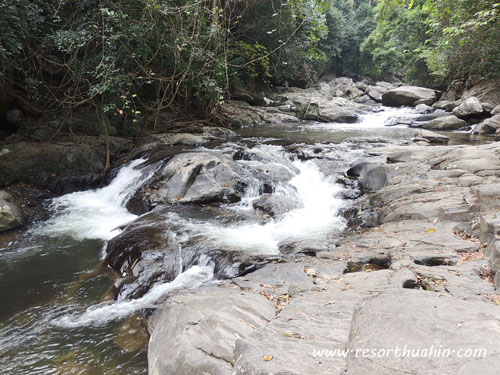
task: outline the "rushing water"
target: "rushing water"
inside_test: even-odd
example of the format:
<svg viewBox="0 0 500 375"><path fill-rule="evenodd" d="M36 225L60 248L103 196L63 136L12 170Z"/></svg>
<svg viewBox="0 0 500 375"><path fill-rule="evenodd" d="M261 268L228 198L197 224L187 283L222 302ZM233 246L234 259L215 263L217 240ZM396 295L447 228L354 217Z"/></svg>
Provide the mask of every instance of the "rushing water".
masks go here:
<svg viewBox="0 0 500 375"><path fill-rule="evenodd" d="M147 340L140 311L158 306L170 292L183 288L195 288L203 283L213 282L213 265L208 258L180 274L171 282L157 284L139 299L113 301L109 296L115 278L101 263L106 242L121 231L119 227L137 218L124 207L129 198L156 170L155 165L142 168L142 160L136 160L123 167L109 185L100 189L65 195L50 202L51 218L31 228L16 242L0 252L0 373L20 375L45 374L143 374L147 373L145 344ZM338 235L346 223L337 214L344 203L339 197L342 188L322 172L321 165L314 161L290 161L291 155L280 146L298 143L336 143L368 136L387 137L396 140L408 139L415 131L397 124L400 118L415 115L412 109L389 109L365 116L357 124L295 124L241 129L242 139L258 158L238 161L244 169L250 170L272 165L290 174L291 178L274 186L275 194L290 198L298 205L278 218L266 221L254 213L252 202L259 197L258 181L250 182L241 202L220 207L228 214L226 219L198 213L188 209L173 210L165 216L180 239L201 236L207 244L211 243L223 248L238 249L255 254L270 255L278 253L280 245L300 241L326 241ZM331 158L350 162L363 153L348 143L330 151ZM235 148L233 144L218 145L218 152L225 153Z"/></svg>

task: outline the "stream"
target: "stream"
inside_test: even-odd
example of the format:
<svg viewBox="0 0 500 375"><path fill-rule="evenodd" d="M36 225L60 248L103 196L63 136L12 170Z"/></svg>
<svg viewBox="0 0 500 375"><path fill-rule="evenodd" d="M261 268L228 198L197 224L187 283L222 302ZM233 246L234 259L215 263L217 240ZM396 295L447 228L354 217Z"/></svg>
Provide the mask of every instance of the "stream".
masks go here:
<svg viewBox="0 0 500 375"><path fill-rule="evenodd" d="M168 294L180 289L195 288L201 284L217 282L215 266L209 254L200 256L194 265L179 264L179 272L173 280L157 282L140 297L132 299L126 289L114 300L112 290L115 277L112 271L102 265L107 241L121 232L120 228L138 217L127 210L126 203L134 194L160 167L156 164L145 166L144 159L137 159L123 166L109 185L100 189L69 194L49 201L51 218L28 229L20 239L0 251L0 373L21 375L52 374L130 375L147 373L147 335L141 313L158 307ZM410 141L415 131L403 125L388 126L398 122L394 119L415 116L415 110L406 108L385 110L363 115L360 122L353 124L284 124L239 129L239 138L206 145L198 149L228 155L233 155L236 149L243 149L252 156L236 161L244 170L255 171L272 165L283 174L289 175L288 179L273 181L272 193L294 203L285 213L270 219L256 213L251 204L262 195L258 181L249 180L241 201L201 209L178 205L161 212L162 218L174 233L181 253L184 245L195 238L209 248L235 250L262 257L276 256L284 246L301 242L325 245L335 242L346 226L346 220L338 214L348 204L343 197L344 187L335 180L355 161L361 158L372 145L366 138L390 139L394 144ZM456 142L466 142L469 135L455 133ZM225 274L231 276L231 264L227 264ZM297 153L296 146L301 145L302 154Z"/></svg>

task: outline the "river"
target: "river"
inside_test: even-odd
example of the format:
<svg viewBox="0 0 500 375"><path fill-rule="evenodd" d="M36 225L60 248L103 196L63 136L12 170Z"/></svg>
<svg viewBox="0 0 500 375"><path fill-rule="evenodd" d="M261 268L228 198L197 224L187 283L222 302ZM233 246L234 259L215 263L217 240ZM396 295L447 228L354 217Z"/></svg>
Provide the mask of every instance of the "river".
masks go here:
<svg viewBox="0 0 500 375"><path fill-rule="evenodd" d="M0 251L0 373L20 375L51 374L72 374L127 375L147 373L146 350L147 337L143 312L155 308L170 292L183 288L195 288L203 283L215 282L213 265L209 259L186 270L170 282L157 283L139 299L129 299L124 295L113 301L111 290L115 277L102 263L106 242L120 232L120 227L138 217L125 209L126 200L155 172L156 165L140 168L142 160L136 160L123 167L109 185L100 189L69 194L48 202L51 218L28 229L21 238ZM357 124L287 124L239 129L240 138L205 146L222 154L234 151L234 147L244 147L260 157L237 161L245 169L260 168L270 161L292 175L289 181L274 185L274 194L286 196L298 204L279 218L264 220L253 213L252 203L261 193L250 183L241 202L223 205L224 217L190 209L173 209L164 216L182 242L196 236L201 237L205 243L266 256L275 256L283 244L300 241L330 241L339 236L346 225L338 211L345 205L341 192L344 188L335 182L335 176L325 174L320 160L302 160L289 150L291 145L313 145L320 149L322 144L337 144L327 159L335 161L339 170L349 165L369 149L369 137L390 139L397 144L410 140L415 132L403 125L392 126L400 119L416 115L413 109L387 109L362 116ZM457 142L467 141L468 134L456 134Z"/></svg>

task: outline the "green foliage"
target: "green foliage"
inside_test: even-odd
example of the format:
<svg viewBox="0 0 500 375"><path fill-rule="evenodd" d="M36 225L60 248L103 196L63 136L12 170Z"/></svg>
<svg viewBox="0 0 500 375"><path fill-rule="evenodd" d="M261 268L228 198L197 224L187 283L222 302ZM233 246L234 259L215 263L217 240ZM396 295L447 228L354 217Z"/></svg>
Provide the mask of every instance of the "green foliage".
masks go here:
<svg viewBox="0 0 500 375"><path fill-rule="evenodd" d="M458 79L464 81L482 78L495 78L500 77L500 51L498 47L500 39L500 2L496 0L485 0L481 1L463 0L458 1L444 0L428 0L426 4L431 13L427 23L431 34L426 48L422 53L434 75L444 78L449 81Z"/></svg>
<svg viewBox="0 0 500 375"><path fill-rule="evenodd" d="M333 0L330 5L327 15L327 23L329 30L327 41L325 46L329 60L331 69L340 75L352 76L363 75L370 72L372 61L371 54L360 51L361 45L375 27L374 13L371 5L366 2L355 3L351 0Z"/></svg>
<svg viewBox="0 0 500 375"><path fill-rule="evenodd" d="M311 79L315 65L324 58L317 45L327 34L325 13L327 2L320 0L240 0L231 2L219 0L204 1L194 0L84 0L80 1L52 0L33 2L26 0L8 0L0 3L0 56L2 63L0 69L1 86L15 95L29 98L33 104L44 110L72 111L79 106L90 104L100 108L110 116L124 116L136 121L145 113L160 112L175 105L187 111L207 112L219 104L224 97L231 82L246 81L281 83L310 71L306 79Z"/></svg>
<svg viewBox="0 0 500 375"><path fill-rule="evenodd" d="M376 7L376 19L377 25L375 29L362 44L362 51L371 54L373 58L372 74L379 75L396 74L404 77L409 80L418 80L427 76L426 66L423 64L422 51L428 36L427 19L430 13L428 8L424 6L425 0L406 1L398 0L380 0Z"/></svg>
<svg viewBox="0 0 500 375"><path fill-rule="evenodd" d="M457 79L462 81L482 79L500 76L500 51L497 44L500 39L500 3L496 0L380 0L376 7L376 15L377 27L363 43L362 50L373 55L373 74L399 74L406 79L429 84L429 82L450 82Z"/></svg>

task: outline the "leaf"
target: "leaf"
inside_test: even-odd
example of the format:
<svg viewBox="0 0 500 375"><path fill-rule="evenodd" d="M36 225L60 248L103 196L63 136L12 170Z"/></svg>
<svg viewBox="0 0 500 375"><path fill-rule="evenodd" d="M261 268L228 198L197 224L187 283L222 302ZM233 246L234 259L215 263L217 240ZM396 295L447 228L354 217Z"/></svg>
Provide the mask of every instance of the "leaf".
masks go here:
<svg viewBox="0 0 500 375"><path fill-rule="evenodd" d="M264 358L265 361L271 361L273 358L273 356L269 356L265 355Z"/></svg>
<svg viewBox="0 0 500 375"><path fill-rule="evenodd" d="M427 233L433 233L437 230L434 228L430 228L430 229L425 232Z"/></svg>

